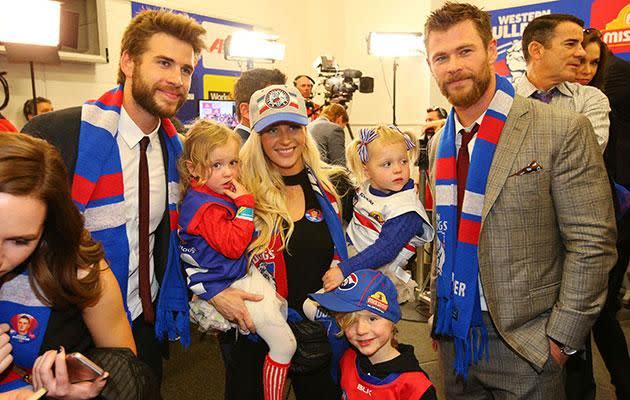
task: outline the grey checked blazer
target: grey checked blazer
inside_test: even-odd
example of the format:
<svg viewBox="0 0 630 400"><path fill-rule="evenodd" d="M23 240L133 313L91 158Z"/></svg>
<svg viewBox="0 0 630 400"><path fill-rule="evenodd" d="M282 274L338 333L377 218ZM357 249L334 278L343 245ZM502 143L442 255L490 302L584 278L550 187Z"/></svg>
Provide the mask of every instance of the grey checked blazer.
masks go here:
<svg viewBox="0 0 630 400"><path fill-rule="evenodd" d="M501 336L513 350L537 368L542 368L549 356L548 336L571 347L582 348L591 328L605 301L609 271L616 261L616 228L610 188L603 161L590 122L580 114L557 109L537 101L528 100L517 95L499 140L487 181L478 251L481 282L491 318ZM429 150L431 184L434 191L436 149L442 135L439 131L431 141ZM543 169L515 176L534 161Z"/></svg>

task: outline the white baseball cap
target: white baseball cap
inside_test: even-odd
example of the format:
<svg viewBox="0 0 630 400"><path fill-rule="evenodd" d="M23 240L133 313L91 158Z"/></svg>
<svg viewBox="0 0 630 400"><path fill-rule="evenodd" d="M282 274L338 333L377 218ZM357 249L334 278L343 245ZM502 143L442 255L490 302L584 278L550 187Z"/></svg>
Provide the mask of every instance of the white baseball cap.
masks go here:
<svg viewBox="0 0 630 400"><path fill-rule="evenodd" d="M285 85L271 85L255 92L250 99L249 107L251 126L254 131L259 132L264 131L267 127L280 122L290 122L305 126L309 123L304 99L296 88Z"/></svg>

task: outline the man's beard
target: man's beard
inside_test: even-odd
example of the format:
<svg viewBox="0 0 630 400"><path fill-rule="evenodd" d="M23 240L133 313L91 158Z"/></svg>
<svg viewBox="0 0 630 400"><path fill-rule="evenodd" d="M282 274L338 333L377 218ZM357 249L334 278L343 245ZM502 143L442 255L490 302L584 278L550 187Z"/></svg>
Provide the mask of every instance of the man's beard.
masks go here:
<svg viewBox="0 0 630 400"><path fill-rule="evenodd" d="M469 107L475 104L482 96L488 88L491 82L492 73L487 62L484 62L484 66L478 75L471 73L462 73L451 75L446 81L442 82L439 86L442 94L448 99L449 103L456 107ZM473 84L472 88L466 92L450 93L448 89L448 83L468 78L471 78Z"/></svg>
<svg viewBox="0 0 630 400"><path fill-rule="evenodd" d="M175 115L178 109L183 105L187 98L181 93L179 93L180 96L176 106L173 108L159 105L155 99L155 94L159 88L159 84L155 84L151 87L143 80L142 80L141 75L132 81L132 95L135 101L150 114L163 118L169 118ZM173 88L172 91L181 92L181 90Z"/></svg>

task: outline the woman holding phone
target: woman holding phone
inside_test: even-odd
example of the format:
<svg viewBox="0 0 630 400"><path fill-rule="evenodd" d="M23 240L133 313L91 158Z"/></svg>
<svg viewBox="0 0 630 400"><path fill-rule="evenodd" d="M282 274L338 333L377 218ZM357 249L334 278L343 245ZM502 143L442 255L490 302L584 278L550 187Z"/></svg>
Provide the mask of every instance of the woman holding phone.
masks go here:
<svg viewBox="0 0 630 400"><path fill-rule="evenodd" d="M125 347L136 351L129 323L124 311L120 289L115 278L104 259L103 249L84 228L82 216L71 200L64 164L58 152L47 142L21 134L0 133L0 240L0 323L7 324L13 362L0 377L0 394L26 385L22 376L29 371L34 390L47 389L47 398L64 399L90 399L100 394L107 382L107 373L92 381L71 384L68 377L67 353L84 351L93 347Z"/></svg>

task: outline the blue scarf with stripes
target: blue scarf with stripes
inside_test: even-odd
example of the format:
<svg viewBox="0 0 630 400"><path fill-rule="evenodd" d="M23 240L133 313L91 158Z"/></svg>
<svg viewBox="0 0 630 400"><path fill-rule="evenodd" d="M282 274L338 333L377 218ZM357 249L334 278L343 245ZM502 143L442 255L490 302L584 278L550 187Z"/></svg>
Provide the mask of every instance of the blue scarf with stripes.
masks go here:
<svg viewBox="0 0 630 400"><path fill-rule="evenodd" d="M91 233L92 237L103 244L107 260L119 284L126 309L129 268L129 244L127 235L124 199L123 174L117 141L118 127L123 98L123 85L104 93L98 100L88 101L82 105L81 124L75 173L72 184L72 198L84 216L86 229ZM179 176L176 165L178 159L182 152L182 145L176 130L168 118L162 118L159 133L166 143L167 159L166 171L168 182L167 193L170 228L169 248L167 265L159 296L155 322L157 335L160 339L168 334L169 339L189 337L187 298L186 288L181 271L177 246L176 230L178 219L176 204L179 199Z"/></svg>
<svg viewBox="0 0 630 400"><path fill-rule="evenodd" d="M461 220L457 222L457 177L455 135L455 110L450 112L437 149L436 166L436 221L438 242L436 251L437 287L437 306L435 326L436 334L453 337L455 345L455 372L466 378L469 365L480 360L485 355L488 359L487 348L488 335L482 317L478 287L479 272L478 243L487 181L495 150L514 98L515 90L506 78L496 75L496 91L479 128L470 162L462 207Z"/></svg>

